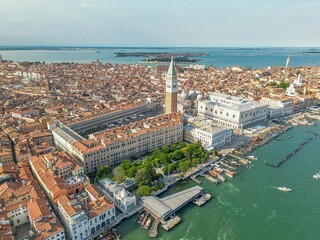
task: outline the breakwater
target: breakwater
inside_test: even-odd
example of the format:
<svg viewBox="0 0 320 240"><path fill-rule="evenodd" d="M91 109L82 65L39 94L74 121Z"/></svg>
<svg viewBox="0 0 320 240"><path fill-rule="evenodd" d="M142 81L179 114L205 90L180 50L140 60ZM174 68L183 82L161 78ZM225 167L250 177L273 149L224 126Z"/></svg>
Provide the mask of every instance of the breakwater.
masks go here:
<svg viewBox="0 0 320 240"><path fill-rule="evenodd" d="M268 166L276 168L280 167L280 166L288 160L294 155L300 151L305 145L309 143L320 134L318 133L314 133L307 130L305 131L307 132L314 135L313 136L307 139L307 140L300 144L299 148L296 149L284 157L284 159L283 159L276 164L272 164L265 161L265 164Z"/></svg>

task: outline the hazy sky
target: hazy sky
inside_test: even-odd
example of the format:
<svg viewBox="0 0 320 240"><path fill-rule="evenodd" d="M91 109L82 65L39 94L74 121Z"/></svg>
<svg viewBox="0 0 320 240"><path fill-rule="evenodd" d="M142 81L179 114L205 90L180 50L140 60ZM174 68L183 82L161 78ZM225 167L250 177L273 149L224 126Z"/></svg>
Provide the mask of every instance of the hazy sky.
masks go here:
<svg viewBox="0 0 320 240"><path fill-rule="evenodd" d="M238 46L320 46L320 0L314 0L177 0L42 0L0 0L0 45L5 46L24 45L103 46L191 46L195 47Z"/></svg>

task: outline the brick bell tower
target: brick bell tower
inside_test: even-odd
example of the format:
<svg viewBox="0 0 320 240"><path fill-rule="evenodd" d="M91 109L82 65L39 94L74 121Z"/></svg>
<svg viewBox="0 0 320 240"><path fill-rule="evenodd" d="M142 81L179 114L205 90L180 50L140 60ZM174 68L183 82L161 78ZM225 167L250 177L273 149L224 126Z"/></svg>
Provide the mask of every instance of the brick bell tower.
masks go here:
<svg viewBox="0 0 320 240"><path fill-rule="evenodd" d="M177 98L178 84L176 70L175 65L173 61L173 57L172 57L168 71L166 75L166 88L165 107L165 113L168 114L173 112L177 112Z"/></svg>

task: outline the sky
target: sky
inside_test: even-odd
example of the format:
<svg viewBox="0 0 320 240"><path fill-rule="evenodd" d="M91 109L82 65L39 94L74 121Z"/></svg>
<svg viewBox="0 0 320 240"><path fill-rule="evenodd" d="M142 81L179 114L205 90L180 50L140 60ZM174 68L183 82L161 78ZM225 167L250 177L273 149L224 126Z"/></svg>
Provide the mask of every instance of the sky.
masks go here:
<svg viewBox="0 0 320 240"><path fill-rule="evenodd" d="M141 47L247 47L267 46L276 47L320 47L320 0L177 0L23 0L0 0L0 46L118 46Z"/></svg>

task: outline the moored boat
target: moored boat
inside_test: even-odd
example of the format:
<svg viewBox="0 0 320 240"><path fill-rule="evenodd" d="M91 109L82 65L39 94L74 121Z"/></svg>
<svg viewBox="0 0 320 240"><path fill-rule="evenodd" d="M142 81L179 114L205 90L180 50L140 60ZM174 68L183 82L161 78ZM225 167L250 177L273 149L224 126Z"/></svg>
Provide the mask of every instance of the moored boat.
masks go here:
<svg viewBox="0 0 320 240"><path fill-rule="evenodd" d="M146 222L144 226L144 229L149 229L151 222L152 221L150 217L149 217Z"/></svg>

